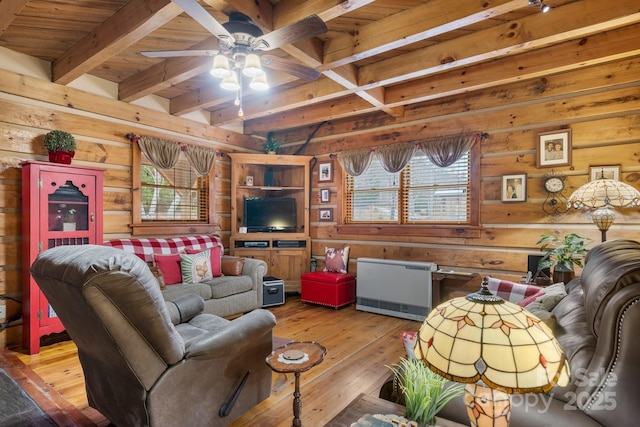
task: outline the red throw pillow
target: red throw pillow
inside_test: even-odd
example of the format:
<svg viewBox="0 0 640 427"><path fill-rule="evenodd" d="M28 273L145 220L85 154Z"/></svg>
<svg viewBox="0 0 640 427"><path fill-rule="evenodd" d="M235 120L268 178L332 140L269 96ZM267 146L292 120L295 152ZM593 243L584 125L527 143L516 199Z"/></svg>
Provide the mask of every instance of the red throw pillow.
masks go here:
<svg viewBox="0 0 640 427"><path fill-rule="evenodd" d="M182 283L181 264L181 259L179 253L163 255L154 253L153 256L154 263L161 271L164 277L165 284L168 285Z"/></svg>
<svg viewBox="0 0 640 427"><path fill-rule="evenodd" d="M222 276L221 269L221 250L220 246L217 246L209 248L210 252L210 256L212 272L212 277L218 277ZM188 254L196 254L204 251L200 249L187 249L186 252Z"/></svg>

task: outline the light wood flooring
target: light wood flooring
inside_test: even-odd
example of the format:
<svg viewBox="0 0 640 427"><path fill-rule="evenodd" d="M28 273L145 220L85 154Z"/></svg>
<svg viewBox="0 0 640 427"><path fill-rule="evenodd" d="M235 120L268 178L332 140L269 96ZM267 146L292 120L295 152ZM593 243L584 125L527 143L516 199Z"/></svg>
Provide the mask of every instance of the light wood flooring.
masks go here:
<svg viewBox="0 0 640 427"><path fill-rule="evenodd" d="M277 324L273 331L275 336L301 341L317 341L326 347L328 351L323 362L301 375L302 411L303 425L312 427L323 426L361 393L377 396L380 388L390 375L389 366L396 363L405 353L399 335L402 330L418 330L420 322L357 311L353 305L337 310L309 304L302 304L298 296L288 296L285 305L269 308L276 316ZM70 340L41 348L40 354L30 356L17 352L8 352L8 359L14 358L24 363L32 378L28 383L38 382L37 386L45 395L63 397L58 404L73 419L73 423L59 423L70 426L105 426L109 423L100 413L87 406L82 370L78 361L76 347ZM272 392L270 397L232 423L231 427L248 426L274 427L292 425L292 395L294 387L294 376L274 373ZM39 403L38 396L32 396Z"/></svg>

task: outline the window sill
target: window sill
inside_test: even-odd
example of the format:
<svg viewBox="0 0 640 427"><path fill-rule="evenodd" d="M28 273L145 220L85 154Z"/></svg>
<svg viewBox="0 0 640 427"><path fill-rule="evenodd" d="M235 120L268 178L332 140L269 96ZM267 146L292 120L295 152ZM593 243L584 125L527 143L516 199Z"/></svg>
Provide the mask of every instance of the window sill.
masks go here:
<svg viewBox="0 0 640 427"><path fill-rule="evenodd" d="M480 238L482 227L478 226L464 225L412 225L362 224L350 224L348 225L340 225L336 227L338 234L348 234L369 235L373 236L378 235L384 236L389 235L415 236L424 237L438 237L461 238Z"/></svg>
<svg viewBox="0 0 640 427"><path fill-rule="evenodd" d="M159 235L163 236L172 235L212 234L221 230L219 224L186 223L162 223L151 223L131 224L132 236L140 236Z"/></svg>

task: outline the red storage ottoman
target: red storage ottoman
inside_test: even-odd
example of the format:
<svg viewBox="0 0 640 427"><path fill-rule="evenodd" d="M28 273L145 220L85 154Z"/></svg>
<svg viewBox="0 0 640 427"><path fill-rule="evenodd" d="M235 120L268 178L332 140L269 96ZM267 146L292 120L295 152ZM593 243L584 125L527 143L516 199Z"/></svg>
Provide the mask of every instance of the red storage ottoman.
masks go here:
<svg viewBox="0 0 640 427"><path fill-rule="evenodd" d="M356 291L355 286L356 276L351 274L330 272L309 272L301 275L301 301L311 303L329 306L337 309L342 306L354 303L356 299Z"/></svg>

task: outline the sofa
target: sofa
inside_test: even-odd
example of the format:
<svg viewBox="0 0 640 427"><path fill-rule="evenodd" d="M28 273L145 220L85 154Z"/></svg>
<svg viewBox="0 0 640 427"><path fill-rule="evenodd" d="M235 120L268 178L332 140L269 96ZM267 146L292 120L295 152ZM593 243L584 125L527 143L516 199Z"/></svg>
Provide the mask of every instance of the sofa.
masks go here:
<svg viewBox="0 0 640 427"><path fill-rule="evenodd" d="M617 240L600 243L588 252L582 274L565 285L566 294L550 312L550 318L556 323L552 328L570 363L571 381L567 387L555 386L548 394L513 395L511 426L519 427L568 426L592 426L629 427L638 425L640 414L640 313L640 243L629 240ZM450 403L438 414L444 418L467 424L469 423L461 396Z"/></svg>
<svg viewBox="0 0 640 427"><path fill-rule="evenodd" d="M267 265L264 261L251 258L241 258L224 255L224 247L219 237L214 235L198 235L166 238L131 238L106 240L103 245L123 250L134 254L151 266L162 260L163 265L180 267L180 254L193 254L206 250L219 255L220 261L217 268L212 269L221 272L223 266L232 265L235 271L195 283L177 282L168 280L172 271L165 271L160 282L165 282L161 289L163 298L168 301L186 294L197 294L204 299L204 312L223 317L245 313L263 306L263 277L267 271ZM185 276L178 271L178 278Z"/></svg>
<svg viewBox="0 0 640 427"><path fill-rule="evenodd" d="M263 360L272 352L272 330L276 323L274 315L267 310L258 309L232 320L202 313L204 301L196 294L187 294L172 301L165 301L149 268L138 258L130 253L99 245L63 245L42 252L31 266L31 273L78 348L78 355L83 371L89 405L102 413L112 424L120 427L171 426L224 426L269 396L271 390L272 372Z"/></svg>

